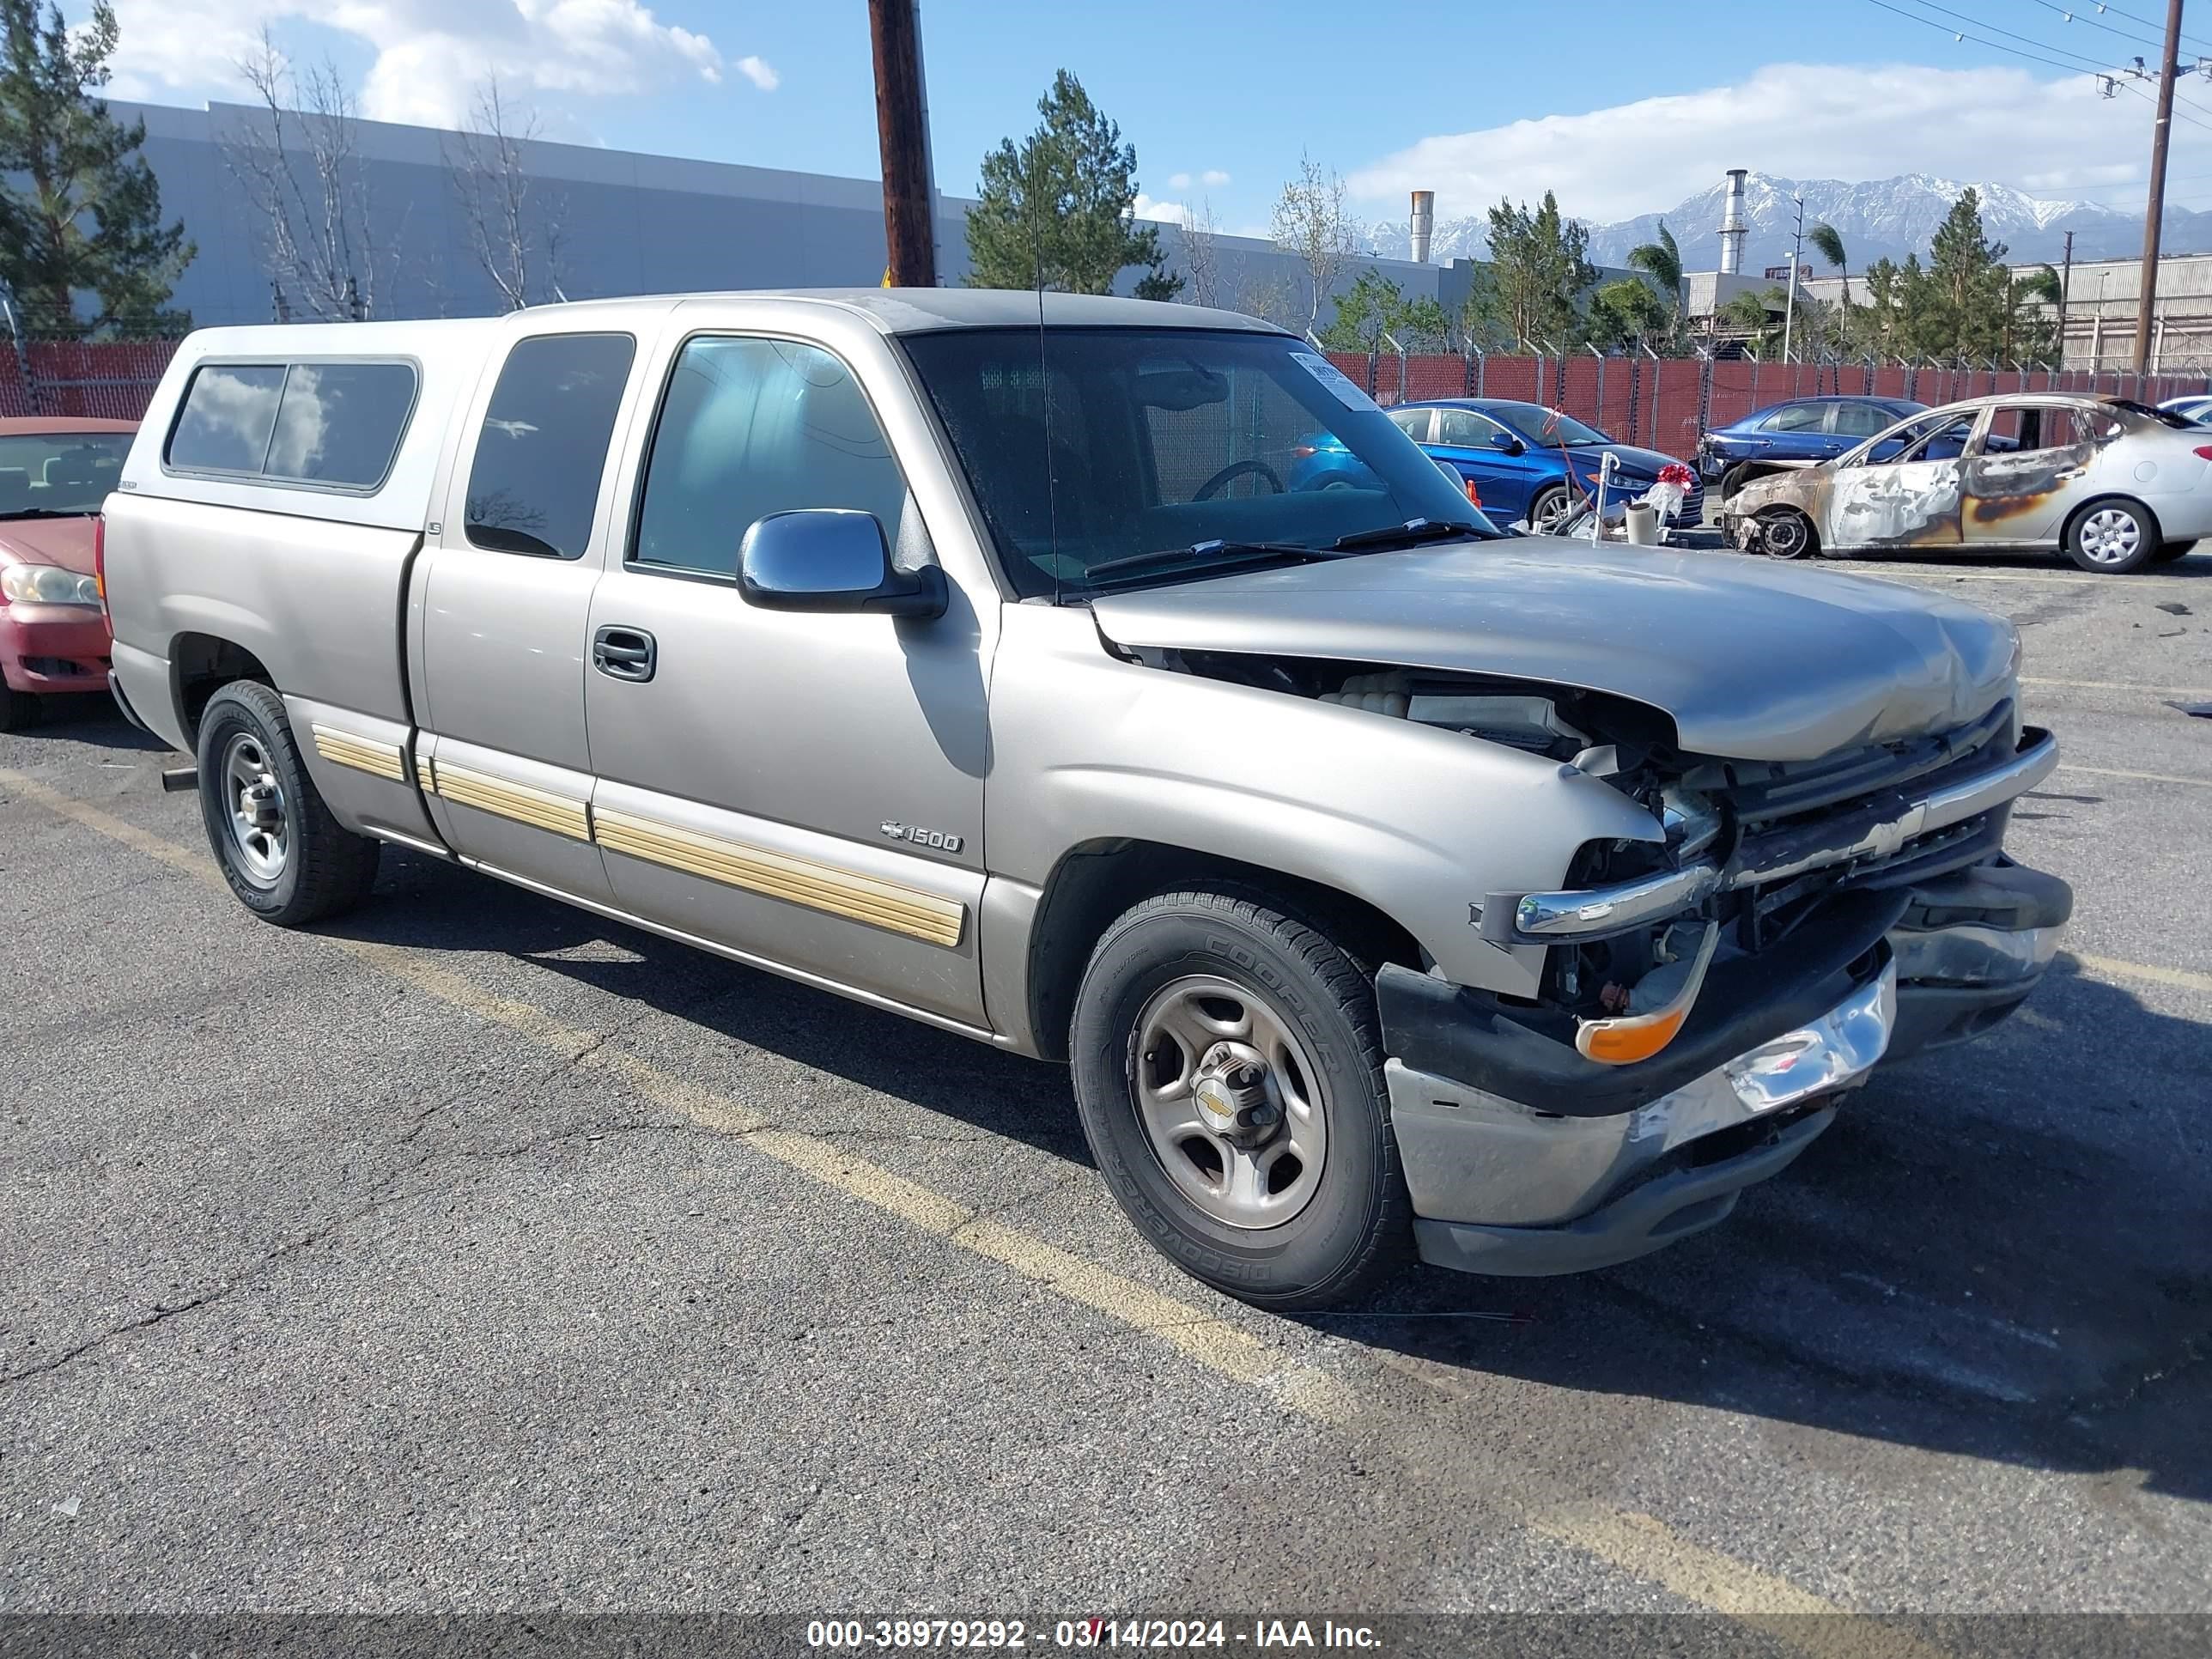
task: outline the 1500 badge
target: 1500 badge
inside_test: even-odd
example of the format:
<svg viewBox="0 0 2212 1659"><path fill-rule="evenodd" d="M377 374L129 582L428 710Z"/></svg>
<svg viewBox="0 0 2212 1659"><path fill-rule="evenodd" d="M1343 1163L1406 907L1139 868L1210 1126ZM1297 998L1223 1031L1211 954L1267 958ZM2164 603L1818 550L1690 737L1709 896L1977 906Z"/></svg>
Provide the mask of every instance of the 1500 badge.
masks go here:
<svg viewBox="0 0 2212 1659"><path fill-rule="evenodd" d="M881 833L886 836L939 850L957 854L962 849L964 837L957 835L950 835L894 820L885 820L880 825Z"/></svg>

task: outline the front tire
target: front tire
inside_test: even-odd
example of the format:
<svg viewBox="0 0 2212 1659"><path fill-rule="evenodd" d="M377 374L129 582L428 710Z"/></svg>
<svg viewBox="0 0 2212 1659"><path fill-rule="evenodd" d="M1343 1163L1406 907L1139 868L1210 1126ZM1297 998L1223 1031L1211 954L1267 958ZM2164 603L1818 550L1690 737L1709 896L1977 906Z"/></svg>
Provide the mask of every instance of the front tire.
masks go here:
<svg viewBox="0 0 2212 1659"><path fill-rule="evenodd" d="M1531 501L1526 518L1531 534L1546 536L1561 534L1572 505L1569 491L1564 484L1553 484L1539 490Z"/></svg>
<svg viewBox="0 0 2212 1659"><path fill-rule="evenodd" d="M2155 519L2146 507L2123 497L2094 502L2078 513L2067 526L2063 544L2069 559L2082 569L2099 574L2122 574L2138 570L2156 559L2163 544Z"/></svg>
<svg viewBox="0 0 2212 1659"><path fill-rule="evenodd" d="M1799 558L1817 550L1818 544L1811 522L1803 513L1790 507L1770 508L1758 515L1761 547L1768 556L1786 560Z"/></svg>
<svg viewBox="0 0 2212 1659"><path fill-rule="evenodd" d="M212 696L201 715L197 747L198 773L204 820L212 848L231 890L252 913L280 927L300 927L349 909L367 895L374 880L381 843L348 831L331 815L300 757L281 697L265 684L234 681Z"/></svg>
<svg viewBox="0 0 2212 1659"><path fill-rule="evenodd" d="M1281 1311L1360 1302L1396 1272L1411 1251L1411 1207L1390 1124L1371 981L1358 963L1328 936L1250 895L1201 890L1158 895L1127 911L1100 939L1078 992L1070 1035L1075 1093L1087 1140L1107 1184L1142 1234L1197 1279L1255 1305Z"/></svg>

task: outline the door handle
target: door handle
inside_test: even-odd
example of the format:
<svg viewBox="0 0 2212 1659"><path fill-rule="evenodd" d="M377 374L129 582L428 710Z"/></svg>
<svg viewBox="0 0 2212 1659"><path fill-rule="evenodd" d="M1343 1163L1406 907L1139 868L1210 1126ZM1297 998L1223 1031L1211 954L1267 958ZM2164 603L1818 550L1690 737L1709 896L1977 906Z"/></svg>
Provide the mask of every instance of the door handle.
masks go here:
<svg viewBox="0 0 2212 1659"><path fill-rule="evenodd" d="M645 630L617 625L599 627L593 635L592 655L592 667L611 678L632 682L645 682L653 679L657 665L657 644L653 635Z"/></svg>

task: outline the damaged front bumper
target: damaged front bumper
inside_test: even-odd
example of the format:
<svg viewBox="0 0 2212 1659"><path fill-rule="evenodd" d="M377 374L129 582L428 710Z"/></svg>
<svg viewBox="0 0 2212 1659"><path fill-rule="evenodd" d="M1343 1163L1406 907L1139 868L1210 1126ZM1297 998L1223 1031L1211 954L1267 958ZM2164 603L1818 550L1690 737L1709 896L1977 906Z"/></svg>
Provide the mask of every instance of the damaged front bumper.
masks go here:
<svg viewBox="0 0 2212 1659"><path fill-rule="evenodd" d="M1770 951L1716 966L1680 1036L1654 1058L1627 1066L1596 1065L1514 1018L1515 1009L1409 969L1387 967L1378 977L1392 1115L1425 1261L1493 1275L1572 1273L1631 1260L1724 1220L1743 1189L1783 1170L1833 1121L1835 1097L1861 1084L1877 1066L1988 1030L2024 1002L2051 959L2072 902L2064 882L1998 860L1901 890L1839 896L1818 920Z"/></svg>

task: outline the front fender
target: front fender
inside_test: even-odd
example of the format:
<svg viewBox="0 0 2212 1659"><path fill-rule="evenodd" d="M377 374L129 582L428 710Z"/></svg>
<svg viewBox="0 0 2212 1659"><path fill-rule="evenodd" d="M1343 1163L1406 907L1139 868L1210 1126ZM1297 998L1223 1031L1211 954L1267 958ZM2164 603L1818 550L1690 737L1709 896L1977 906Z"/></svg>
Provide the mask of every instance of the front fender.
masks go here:
<svg viewBox="0 0 2212 1659"><path fill-rule="evenodd" d="M994 764L986 804L986 844L992 872L1040 888L1071 848L1110 837L1159 842L1281 872L1360 898L1407 929L1449 980L1511 995L1534 995L1542 971L1545 950L1483 940L1479 908L1487 893L1559 885L1577 850L1590 839L1659 840L1656 818L1610 786L1558 763L1397 718L1123 662L1105 651L1087 613L1076 610L1010 606L990 691Z"/></svg>

